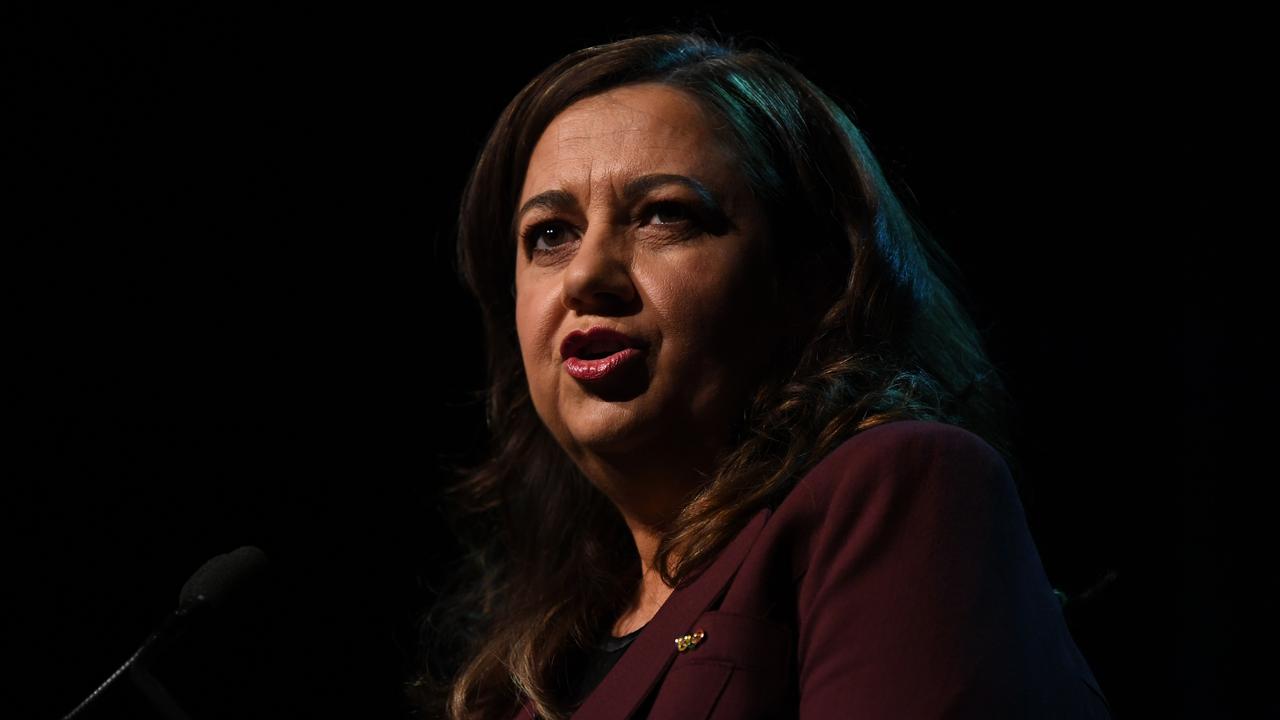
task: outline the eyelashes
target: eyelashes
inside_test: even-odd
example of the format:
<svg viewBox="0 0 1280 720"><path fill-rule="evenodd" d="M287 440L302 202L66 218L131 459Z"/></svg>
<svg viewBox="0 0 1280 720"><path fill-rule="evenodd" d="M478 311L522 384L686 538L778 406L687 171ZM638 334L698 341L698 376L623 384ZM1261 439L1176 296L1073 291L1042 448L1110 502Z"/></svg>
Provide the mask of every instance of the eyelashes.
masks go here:
<svg viewBox="0 0 1280 720"><path fill-rule="evenodd" d="M681 202L669 200L655 201L645 206L637 219L645 221L657 215L669 219L665 222L651 223L660 227L691 234L702 227L699 219L687 205ZM563 239L564 232L573 230L572 225L560 220L548 220L530 225L520 233L520 239L527 255L545 255L555 253L564 247L564 243L555 244L550 247L539 247L539 242L555 243ZM547 234L553 230L559 232L553 237Z"/></svg>

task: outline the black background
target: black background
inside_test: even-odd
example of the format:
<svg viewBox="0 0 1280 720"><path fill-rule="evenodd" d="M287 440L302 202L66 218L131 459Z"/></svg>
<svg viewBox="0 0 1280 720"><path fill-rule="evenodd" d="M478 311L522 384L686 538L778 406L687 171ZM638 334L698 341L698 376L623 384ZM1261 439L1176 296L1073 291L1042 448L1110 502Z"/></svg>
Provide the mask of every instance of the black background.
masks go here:
<svg viewBox="0 0 1280 720"><path fill-rule="evenodd" d="M456 551L436 506L442 461L474 458L483 446L483 414L468 398L484 381L477 308L455 279L452 234L461 187L493 121L525 81L569 51L637 31L707 27L771 43L820 86L849 103L884 168L964 271L975 315L1022 409L1017 433L1029 523L1053 585L1074 596L1111 570L1116 581L1068 619L1117 716L1252 717L1269 663L1244 660L1271 642L1272 575L1256 582L1253 490L1270 482L1237 452L1268 441L1250 410L1274 405L1275 387L1249 307L1234 291L1254 287L1244 240L1225 223L1249 197L1226 163L1243 143L1234 103L1238 76L1251 62L1235 28L1202 17L1122 19L1095 15L888 17L857 9L841 21L810 9L667 11L555 5L526 10L402 11L295 9L5 9L5 132L9 309L9 415L6 592L11 602L5 653L23 665L7 683L14 717L61 717L122 662L171 608L186 577L210 556L253 543L272 558L271 585L176 647L156 671L194 717L396 717L406 713L400 692L416 658L415 618L437 589ZM154 716L131 685L120 684L85 717Z"/></svg>

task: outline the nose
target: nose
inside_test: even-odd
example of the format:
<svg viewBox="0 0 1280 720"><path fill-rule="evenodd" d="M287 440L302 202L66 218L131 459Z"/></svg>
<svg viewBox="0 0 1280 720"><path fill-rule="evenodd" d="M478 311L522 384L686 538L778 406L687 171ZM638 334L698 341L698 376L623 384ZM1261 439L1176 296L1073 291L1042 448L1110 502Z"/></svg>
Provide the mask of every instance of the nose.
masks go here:
<svg viewBox="0 0 1280 720"><path fill-rule="evenodd" d="M626 236L607 226L598 223L584 234L563 275L563 302L566 307L581 314L615 314L624 310L634 302L637 294L631 275L631 254Z"/></svg>

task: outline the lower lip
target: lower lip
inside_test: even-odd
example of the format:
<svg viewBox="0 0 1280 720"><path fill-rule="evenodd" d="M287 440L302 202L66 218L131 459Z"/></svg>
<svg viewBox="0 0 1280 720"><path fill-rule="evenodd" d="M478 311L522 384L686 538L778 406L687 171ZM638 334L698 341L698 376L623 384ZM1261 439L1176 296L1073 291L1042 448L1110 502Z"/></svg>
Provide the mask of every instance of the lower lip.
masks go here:
<svg viewBox="0 0 1280 720"><path fill-rule="evenodd" d="M603 378L616 372L625 365L638 358L642 355L642 350L637 348L627 348L604 358L594 359L583 359L574 357L566 358L563 364L569 375L580 380L595 380Z"/></svg>

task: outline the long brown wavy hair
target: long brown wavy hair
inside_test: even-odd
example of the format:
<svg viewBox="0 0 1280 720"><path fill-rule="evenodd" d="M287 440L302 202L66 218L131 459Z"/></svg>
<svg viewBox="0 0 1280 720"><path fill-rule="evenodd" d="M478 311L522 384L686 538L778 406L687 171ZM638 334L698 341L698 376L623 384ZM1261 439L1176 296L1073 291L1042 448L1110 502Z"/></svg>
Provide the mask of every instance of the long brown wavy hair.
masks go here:
<svg viewBox="0 0 1280 720"><path fill-rule="evenodd" d="M783 347L751 396L742 397L742 412L716 471L665 529L654 563L667 585L680 588L696 576L759 508L778 504L798 479L839 443L862 430L897 419L929 419L959 425L983 437L1015 467L1007 433L1013 405L962 300L958 269L896 197L850 113L770 48L744 48L738 40L691 32L638 36L578 50L551 65L525 86L503 111L480 152L464 191L456 230L459 278L480 302L487 344L488 386L483 395L491 441L486 460L474 466L452 468L458 480L448 491L455 531L469 550L453 573L455 583L425 616L423 670L409 690L424 712L455 718L505 718L524 695L542 718L564 718L566 683L586 647L627 608L642 575L633 540L615 507L573 464L535 413L514 328L513 219L531 151L550 120L576 101L626 84L659 81L689 93L721 125L772 228L788 228L773 238L775 268L794 320Z"/></svg>

